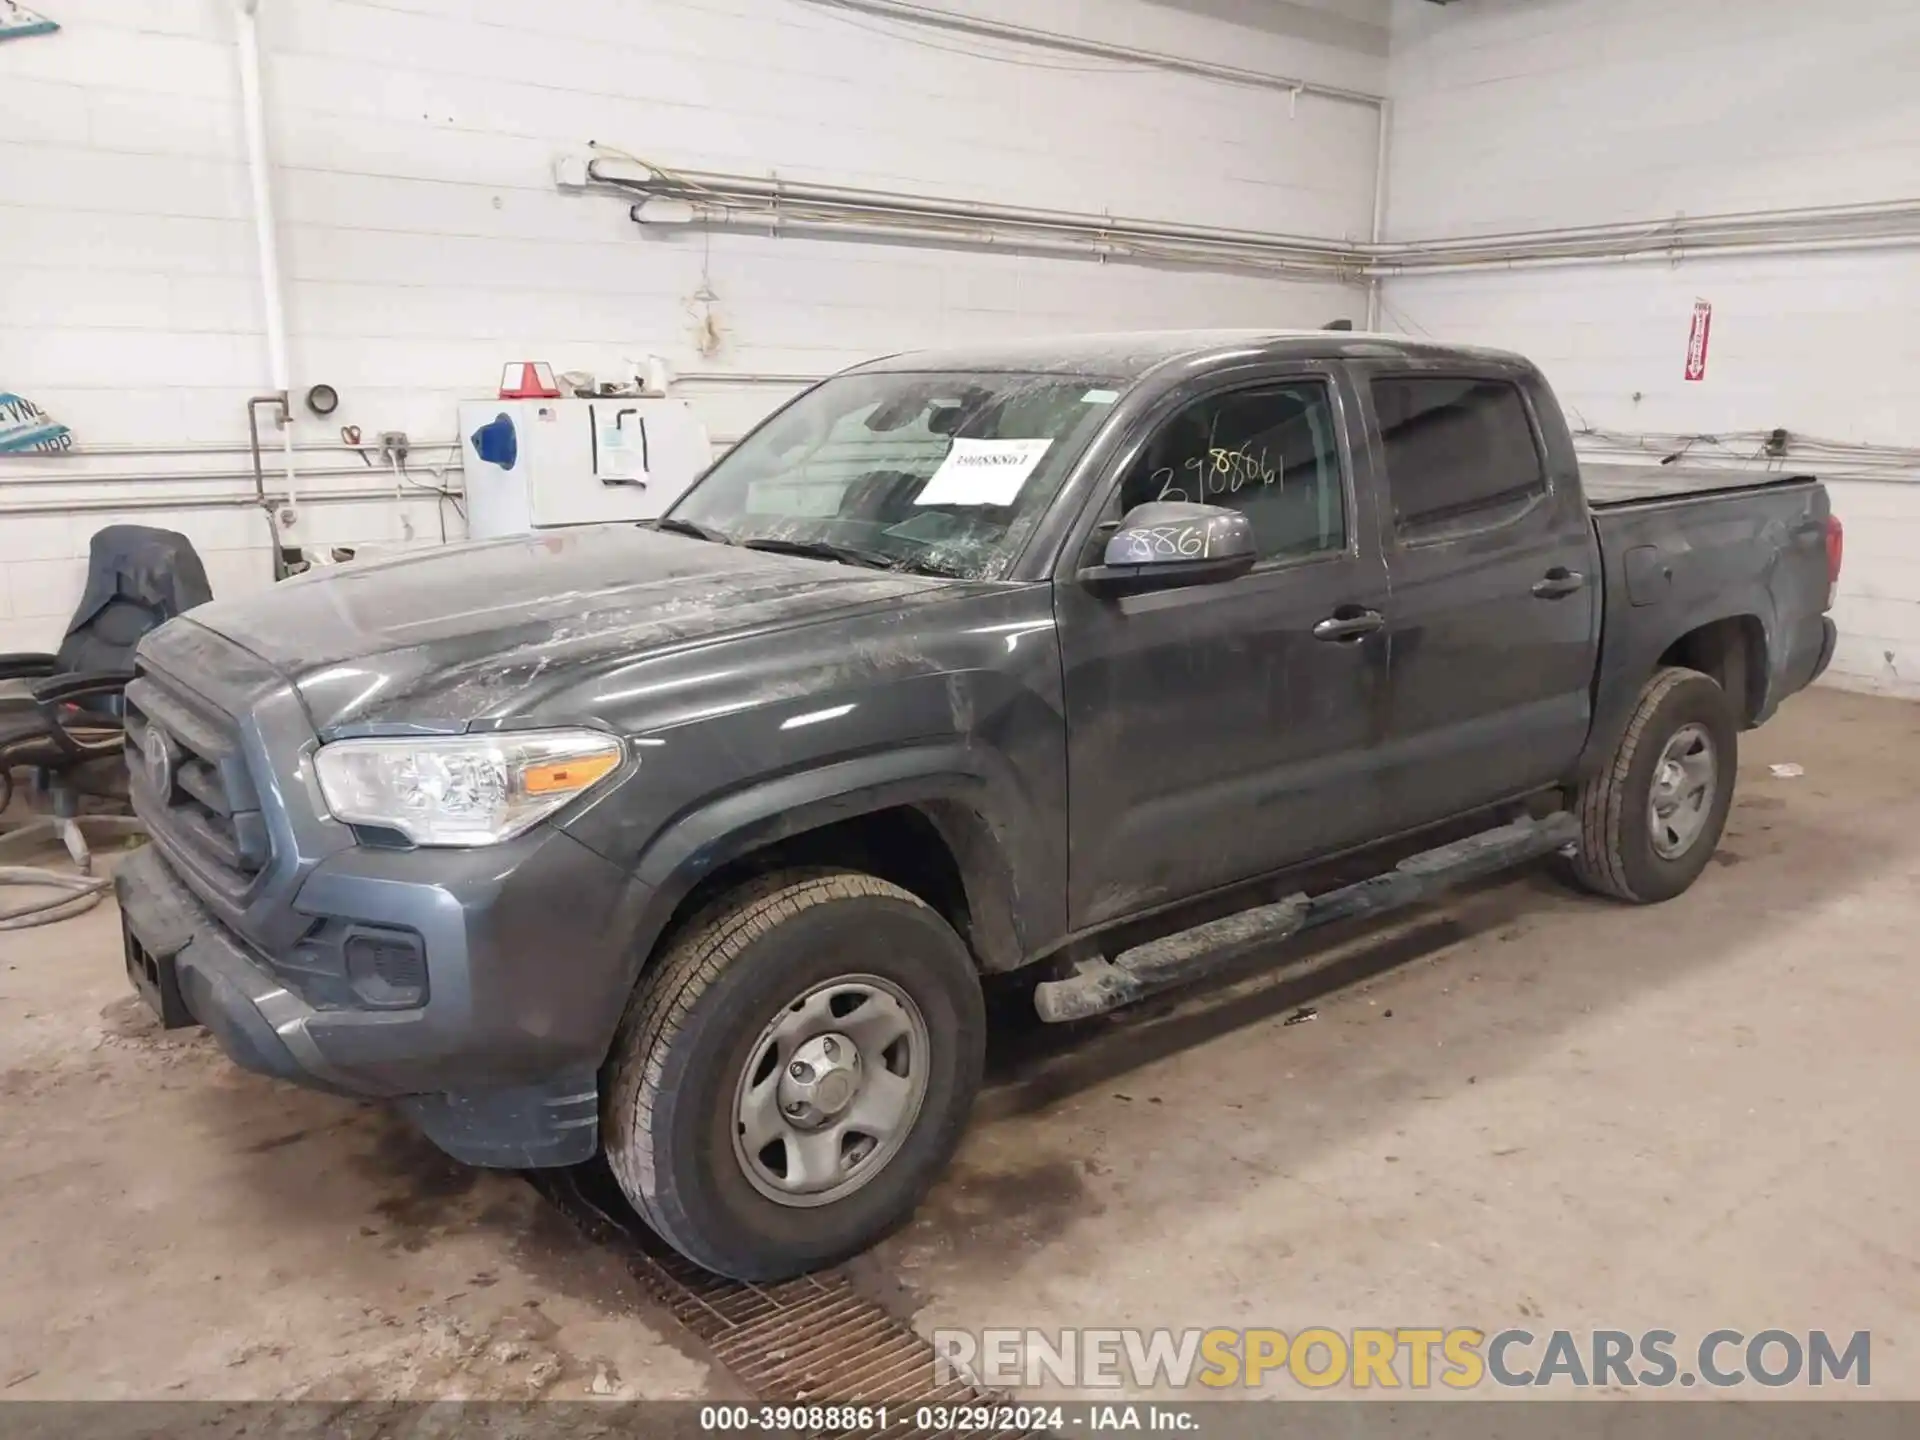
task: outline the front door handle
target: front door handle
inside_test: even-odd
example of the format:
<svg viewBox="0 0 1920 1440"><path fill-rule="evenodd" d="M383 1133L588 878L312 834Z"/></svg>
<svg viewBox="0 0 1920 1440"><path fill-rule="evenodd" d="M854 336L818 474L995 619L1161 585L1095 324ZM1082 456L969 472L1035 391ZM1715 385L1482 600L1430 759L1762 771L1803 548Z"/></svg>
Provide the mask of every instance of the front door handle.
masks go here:
<svg viewBox="0 0 1920 1440"><path fill-rule="evenodd" d="M1532 586L1531 592L1535 597L1545 599L1558 599L1574 594L1586 585L1586 577L1579 572L1571 571L1564 567L1554 567L1548 571L1544 577Z"/></svg>
<svg viewBox="0 0 1920 1440"><path fill-rule="evenodd" d="M1342 611L1319 622L1311 630L1316 639L1331 642L1347 642L1360 640L1381 630L1385 624L1384 617L1379 612L1371 610L1355 610L1344 607Z"/></svg>

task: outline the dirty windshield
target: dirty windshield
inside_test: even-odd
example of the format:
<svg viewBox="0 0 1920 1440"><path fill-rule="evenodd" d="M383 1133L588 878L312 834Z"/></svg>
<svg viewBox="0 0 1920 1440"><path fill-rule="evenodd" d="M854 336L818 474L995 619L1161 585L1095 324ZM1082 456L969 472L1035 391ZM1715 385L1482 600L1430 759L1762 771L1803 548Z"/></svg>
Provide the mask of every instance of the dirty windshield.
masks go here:
<svg viewBox="0 0 1920 1440"><path fill-rule="evenodd" d="M913 572L989 579L1003 576L1071 466L1117 398L1117 388L1097 378L1026 374L881 372L843 375L816 387L743 440L671 511L661 528L734 544Z"/></svg>

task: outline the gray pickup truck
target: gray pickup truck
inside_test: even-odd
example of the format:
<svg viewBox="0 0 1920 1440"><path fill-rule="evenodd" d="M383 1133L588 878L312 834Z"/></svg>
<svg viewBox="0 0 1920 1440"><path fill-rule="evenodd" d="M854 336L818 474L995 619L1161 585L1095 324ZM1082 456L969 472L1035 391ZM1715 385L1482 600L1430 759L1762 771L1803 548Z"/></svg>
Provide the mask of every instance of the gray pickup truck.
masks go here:
<svg viewBox="0 0 1920 1440"><path fill-rule="evenodd" d="M857 367L806 391L740 442L659 523L548 533L351 566L196 610L147 637L127 697L131 793L153 841L118 869L129 975L168 1025L205 1024L238 1064L308 1086L393 1101L447 1153L472 1164L540 1168L605 1157L639 1213L687 1257L736 1278L789 1276L862 1249L908 1215L955 1148L983 1072L982 975L1031 967L1043 1019L1104 1011L1325 920L1404 903L1462 877L1552 854L1587 888L1629 903L1668 900L1701 874L1729 811L1739 734L1826 666L1842 538L1815 480L1652 471L1583 478L1561 410L1539 372L1519 357L1352 334L1243 332L1107 336L897 356ZM1371 880L1314 894L1298 882L1310 863L1386 852Z"/></svg>

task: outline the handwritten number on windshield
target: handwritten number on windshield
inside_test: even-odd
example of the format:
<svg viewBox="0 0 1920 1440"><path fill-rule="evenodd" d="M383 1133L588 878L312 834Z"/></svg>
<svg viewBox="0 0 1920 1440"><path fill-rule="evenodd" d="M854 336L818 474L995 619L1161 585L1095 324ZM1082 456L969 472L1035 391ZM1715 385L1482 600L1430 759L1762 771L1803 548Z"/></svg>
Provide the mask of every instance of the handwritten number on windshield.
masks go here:
<svg viewBox="0 0 1920 1440"><path fill-rule="evenodd" d="M1265 487L1283 483L1280 476L1267 462L1267 453L1263 448L1257 456L1248 451L1213 448L1204 456L1193 456L1177 467L1163 467L1151 474L1150 483L1157 487L1156 499L1162 501L1204 501L1210 497L1237 494L1247 487Z"/></svg>

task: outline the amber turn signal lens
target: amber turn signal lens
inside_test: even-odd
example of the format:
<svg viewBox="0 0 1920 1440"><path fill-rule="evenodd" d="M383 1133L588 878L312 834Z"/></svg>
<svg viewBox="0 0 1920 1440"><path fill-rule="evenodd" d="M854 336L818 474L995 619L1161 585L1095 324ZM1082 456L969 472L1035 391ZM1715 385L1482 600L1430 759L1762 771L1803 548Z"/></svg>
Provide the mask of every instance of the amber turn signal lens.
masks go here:
<svg viewBox="0 0 1920 1440"><path fill-rule="evenodd" d="M522 772L523 791L530 796L542 796L573 792L585 789L615 769L620 761L616 752L532 765Z"/></svg>

